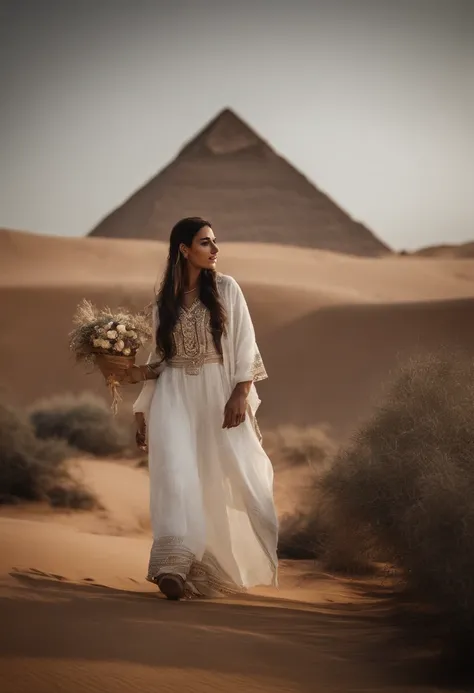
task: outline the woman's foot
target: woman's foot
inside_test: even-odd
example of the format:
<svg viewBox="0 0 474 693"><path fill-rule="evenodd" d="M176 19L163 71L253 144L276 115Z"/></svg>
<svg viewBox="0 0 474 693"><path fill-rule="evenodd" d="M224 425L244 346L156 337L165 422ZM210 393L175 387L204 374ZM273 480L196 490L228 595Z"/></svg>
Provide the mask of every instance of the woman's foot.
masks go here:
<svg viewBox="0 0 474 693"><path fill-rule="evenodd" d="M160 591L170 600L180 600L184 595L185 584L183 579L179 576L171 574L163 574L158 577L157 582Z"/></svg>

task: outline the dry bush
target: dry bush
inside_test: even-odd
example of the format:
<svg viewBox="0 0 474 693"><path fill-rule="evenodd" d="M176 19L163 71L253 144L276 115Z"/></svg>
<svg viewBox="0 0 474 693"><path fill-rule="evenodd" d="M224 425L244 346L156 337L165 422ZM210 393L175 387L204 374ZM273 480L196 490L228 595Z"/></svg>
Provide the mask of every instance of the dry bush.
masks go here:
<svg viewBox="0 0 474 693"><path fill-rule="evenodd" d="M88 510L102 507L92 493L85 487L80 484L76 481L69 478L67 479L62 479L61 482L51 486L47 492L47 497L51 506L57 508L67 508L75 510Z"/></svg>
<svg viewBox="0 0 474 693"><path fill-rule="evenodd" d="M123 454L130 442L130 431L113 416L106 402L97 396L86 393L78 396L70 395L60 395L37 403L30 411L30 418L37 436L42 439L60 439L65 441L72 447L82 452L98 456L109 456Z"/></svg>
<svg viewBox="0 0 474 693"><path fill-rule="evenodd" d="M316 472L328 461L335 452L337 448L327 427L323 426L301 427L286 425L270 431L266 431L263 437L263 443L266 451L270 458L275 469L290 467L295 468L301 465L308 466Z"/></svg>
<svg viewBox="0 0 474 693"><path fill-rule="evenodd" d="M0 503L9 503L21 500L34 501L46 501L57 507L88 508L97 505L93 495L70 475L66 463L72 453L71 448L62 440L42 440L37 438L28 417L22 413L8 406L0 404Z"/></svg>
<svg viewBox="0 0 474 693"><path fill-rule="evenodd" d="M350 446L339 454L323 479L322 488L334 512L333 532L341 534L337 527L358 527L361 552L367 547L363 540L368 538L377 557L389 560L403 572L405 583L412 593L419 595L436 615L440 635L456 648L470 650L474 640L474 363L459 357L439 355L411 361L396 377L387 391L385 400L368 423L358 433Z"/></svg>
<svg viewBox="0 0 474 693"><path fill-rule="evenodd" d="M275 469L275 496L280 514L279 544L278 551L280 558L293 559L320 559L328 570L356 575L366 574L373 571L373 563L361 549L362 543L359 529L343 518L336 519L333 505L322 488L322 482L330 469L338 447L327 427L322 425L318 427L299 428L292 426L281 427L264 435L264 445ZM281 512L281 495L286 501L287 512Z"/></svg>
<svg viewBox="0 0 474 693"><path fill-rule="evenodd" d="M325 426L302 428L291 426L284 426L275 430L265 432L263 439L265 449L271 460L275 471L275 495L277 507L280 512L279 553L280 558L300 559L319 557L326 535L326 530L317 496L317 484L335 452L336 446Z"/></svg>
<svg viewBox="0 0 474 693"><path fill-rule="evenodd" d="M320 558L324 551L328 537L328 532L327 527L323 513L317 511L307 515L303 512L283 516L280 521L278 547L278 554L280 559L291 559L295 560Z"/></svg>

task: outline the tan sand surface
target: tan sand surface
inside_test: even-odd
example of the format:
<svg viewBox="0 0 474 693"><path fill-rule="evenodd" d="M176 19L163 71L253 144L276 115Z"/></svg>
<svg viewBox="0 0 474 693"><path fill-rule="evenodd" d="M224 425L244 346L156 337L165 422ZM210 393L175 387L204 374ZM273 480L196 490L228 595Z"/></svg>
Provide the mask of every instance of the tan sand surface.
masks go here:
<svg viewBox="0 0 474 693"><path fill-rule="evenodd" d="M396 257L358 258L315 250L268 245L228 243L223 246L219 270L234 275L244 289L254 319L257 335L270 378L260 386L263 403L260 413L262 425L269 427L282 423L305 425L328 423L340 435L345 435L370 411L382 385L399 360L411 354L443 347L471 351L473 342L474 261ZM8 231L0 232L0 323L5 326L0 335L0 385L4 399L25 405L40 397L67 391L92 390L106 395L101 377L74 365L67 348L67 336L76 304L85 296L99 304L126 305L139 309L152 300L152 290L165 260L166 248L162 243L98 238L58 238ZM124 408L128 409L137 389L128 388Z"/></svg>
<svg viewBox="0 0 474 693"><path fill-rule="evenodd" d="M350 691L398 691L408 693L417 689L410 686L406 666L413 667L402 650L390 648L391 627L386 623L386 606L376 597L362 593L358 582L326 576L311 562L282 562L279 589L257 589L242 598L171 603L162 598L155 587L144 580L150 540L148 529L140 526L147 488L147 473L126 463L79 461L74 468L95 491L105 507L100 513L64 513L25 506L3 508L0 514L0 677L3 693L101 692L158 691L203 693L219 691L241 692L244 688L255 693Z"/></svg>
<svg viewBox="0 0 474 693"><path fill-rule="evenodd" d="M228 242L222 245L218 270L232 275L243 283L269 287L298 288L317 293L328 300L365 302L418 301L472 297L474 293L474 260L468 259L405 257L393 255L381 258L361 258L327 251L269 244ZM61 285L124 286L141 286L151 294L154 286L161 275L167 252L167 244L160 242L115 239L54 237L0 229L0 285L9 286Z"/></svg>
<svg viewBox="0 0 474 693"><path fill-rule="evenodd" d="M459 244L444 244L433 246L423 247L413 253L412 255L420 257L447 258L465 259L474 257L474 242L471 241Z"/></svg>
<svg viewBox="0 0 474 693"><path fill-rule="evenodd" d="M327 576L313 562L282 562L279 590L258 589L239 599L172 604L161 598L155 587L144 580L150 543L147 472L124 462L78 460L73 469L97 494L104 508L94 512L64 513L38 505L21 505L0 509L0 675L2 693L151 692L206 693L248 691L257 693L302 692L414 692L423 653L408 653L391 642L394 632L387 619L387 605L379 597L387 587L380 577L364 583ZM474 261L404 257L358 258L299 248L228 243L223 248L220 270L236 277L247 295L270 380L260 385L262 428L290 424L313 426L328 422L341 441L368 412L398 359L441 346L473 352ZM138 309L148 303L166 255L164 244L99 238L66 239L3 231L0 239L0 394L5 401L27 405L37 398L64 392L90 390L106 395L101 377L75 366L66 348L74 306L85 296L98 304L125 305ZM275 490L279 512L290 512L304 486L304 476L294 477L292 470L278 469ZM121 408L125 416L136 390L130 389ZM426 684L423 692L439 690Z"/></svg>

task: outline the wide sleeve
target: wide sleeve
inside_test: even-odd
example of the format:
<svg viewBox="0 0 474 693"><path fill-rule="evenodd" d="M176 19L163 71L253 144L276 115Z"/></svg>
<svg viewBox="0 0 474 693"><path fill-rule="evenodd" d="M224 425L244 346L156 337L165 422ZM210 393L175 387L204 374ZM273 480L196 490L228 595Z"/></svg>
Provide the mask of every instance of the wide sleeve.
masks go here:
<svg viewBox="0 0 474 693"><path fill-rule="evenodd" d="M152 399L157 382L157 378L152 380L146 380L143 384L140 392L136 400L133 405L133 413L143 413L147 419L148 417ZM156 304L153 309L152 318L152 340L150 346L150 353L146 364L156 364L155 369L159 373L164 367L164 363L157 354L156 349L157 310Z"/></svg>
<svg viewBox="0 0 474 693"><path fill-rule="evenodd" d="M235 383L252 381L255 382L260 381L268 377L256 341L254 328L246 300L240 287L236 281L232 279L232 289L231 293L232 299L232 331L233 349L235 362L234 367L234 375Z"/></svg>

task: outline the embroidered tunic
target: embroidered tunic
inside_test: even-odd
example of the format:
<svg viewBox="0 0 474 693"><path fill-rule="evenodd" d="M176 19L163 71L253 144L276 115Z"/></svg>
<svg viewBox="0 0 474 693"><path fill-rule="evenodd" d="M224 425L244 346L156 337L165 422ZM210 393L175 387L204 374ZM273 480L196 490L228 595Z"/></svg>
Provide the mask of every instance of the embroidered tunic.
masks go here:
<svg viewBox="0 0 474 693"><path fill-rule="evenodd" d="M237 382L262 380L267 376L257 345L247 305L239 286L232 278L218 275L218 288L228 316L226 332L222 339L222 355L217 352L211 332L209 311L197 298L189 308L183 307L173 333L175 355L167 362L161 362L159 380L145 382L133 410L142 411L147 418L152 526L154 539L149 562L148 579L155 582L162 573L178 573L186 582L187 596L215 596L234 593L253 585L276 584L277 562L277 522L273 499L273 469L263 449L255 416L259 401L254 385L251 389L246 420L235 429L222 429L225 405ZM158 355L153 347L149 362L156 361Z"/></svg>
<svg viewBox="0 0 474 693"><path fill-rule="evenodd" d="M210 327L210 313L198 298L189 308L183 307L173 333L173 340L176 353L167 365L177 368L184 368L187 375L198 375L204 363L223 363L223 358L217 351Z"/></svg>

